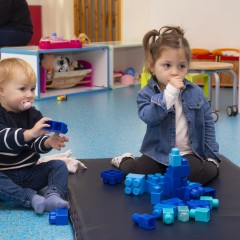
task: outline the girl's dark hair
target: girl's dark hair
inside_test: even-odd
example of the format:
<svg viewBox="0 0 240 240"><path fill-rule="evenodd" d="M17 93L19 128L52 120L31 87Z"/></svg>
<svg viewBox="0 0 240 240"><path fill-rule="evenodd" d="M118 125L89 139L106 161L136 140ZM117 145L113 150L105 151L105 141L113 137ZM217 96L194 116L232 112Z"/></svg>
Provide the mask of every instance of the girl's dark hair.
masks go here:
<svg viewBox="0 0 240 240"><path fill-rule="evenodd" d="M143 45L145 53L145 65L147 72L153 74L151 70L158 58L161 57L162 52L167 48L174 48L176 49L183 48L185 51L188 64L190 64L191 54L191 52L189 44L187 40L184 36L184 32L180 27L176 26L165 26L159 29L159 31L155 30L152 30L146 33L143 39Z"/></svg>

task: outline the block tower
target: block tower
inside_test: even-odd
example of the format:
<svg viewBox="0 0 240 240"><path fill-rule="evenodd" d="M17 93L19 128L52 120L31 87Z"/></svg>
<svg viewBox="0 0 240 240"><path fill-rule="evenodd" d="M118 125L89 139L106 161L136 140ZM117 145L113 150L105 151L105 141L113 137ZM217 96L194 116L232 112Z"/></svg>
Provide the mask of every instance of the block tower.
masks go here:
<svg viewBox="0 0 240 240"><path fill-rule="evenodd" d="M169 167L168 167L164 176L164 183L163 194L169 198L173 198L176 197L181 199L185 199L185 194L188 183L187 177L190 175L190 168L187 159L183 158L182 157L178 148L173 148L170 153L169 156Z"/></svg>

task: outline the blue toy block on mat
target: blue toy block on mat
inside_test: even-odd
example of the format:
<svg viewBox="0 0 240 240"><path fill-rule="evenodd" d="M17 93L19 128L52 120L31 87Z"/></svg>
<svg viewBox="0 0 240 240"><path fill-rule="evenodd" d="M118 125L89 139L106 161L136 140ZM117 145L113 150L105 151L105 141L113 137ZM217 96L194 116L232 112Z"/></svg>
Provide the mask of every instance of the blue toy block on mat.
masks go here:
<svg viewBox="0 0 240 240"><path fill-rule="evenodd" d="M178 206L178 220L182 222L188 222L189 220L189 216L190 218L189 213L189 208L186 206Z"/></svg>
<svg viewBox="0 0 240 240"><path fill-rule="evenodd" d="M125 174L123 174L125 173L119 170L109 169L111 170L107 170L100 173L102 174L100 174L102 178L104 183L114 185L122 182L123 179Z"/></svg>
<svg viewBox="0 0 240 240"><path fill-rule="evenodd" d="M202 196L201 195L200 200L205 200L209 202L211 207L214 208L218 208L219 204L219 200L210 196Z"/></svg>
<svg viewBox="0 0 240 240"><path fill-rule="evenodd" d="M191 200L186 202L187 206L191 209L195 209L199 207L204 208L212 209L212 207L209 201L205 200Z"/></svg>
<svg viewBox="0 0 240 240"><path fill-rule="evenodd" d="M190 217L195 219L195 221L205 222L209 222L210 220L210 209L208 208L203 208L199 207L195 209L191 209L190 212Z"/></svg>
<svg viewBox="0 0 240 240"><path fill-rule="evenodd" d="M174 212L173 208L163 208L162 219L163 219L163 223L167 224L171 224L174 223Z"/></svg>
<svg viewBox="0 0 240 240"><path fill-rule="evenodd" d="M180 154L180 150L177 148L172 148L171 153L169 155L169 165L174 167L179 166L181 166L182 158L182 156Z"/></svg>
<svg viewBox="0 0 240 240"><path fill-rule="evenodd" d="M187 201L191 199L199 199L200 197L200 196L204 195L205 191L204 187L202 187L202 184L198 183L190 183L186 188L185 196L185 200Z"/></svg>
<svg viewBox="0 0 240 240"><path fill-rule="evenodd" d="M61 225L68 225L68 209L66 208L62 208L64 209L57 209L54 211L50 211L49 214L49 222L50 224Z"/></svg>
<svg viewBox="0 0 240 240"><path fill-rule="evenodd" d="M145 189L145 175L141 174L137 174L129 173L126 177L125 182L124 180L125 185L125 189L124 190L125 194L130 194L139 195L144 193Z"/></svg>
<svg viewBox="0 0 240 240"><path fill-rule="evenodd" d="M162 199L161 203L166 204L170 204L178 206L185 206L186 205L184 201L178 198L171 198L163 200Z"/></svg>
<svg viewBox="0 0 240 240"><path fill-rule="evenodd" d="M68 131L67 125L66 124L62 122L52 121L47 121L44 123L51 125L48 127L44 127L45 130L52 132L61 133L66 134Z"/></svg>
<svg viewBox="0 0 240 240"><path fill-rule="evenodd" d="M177 206L172 204L157 203L153 208L153 213L152 211L153 216L157 217L155 218L159 218L163 217L163 209L167 208L169 209L173 209L174 215L175 218L177 215Z"/></svg>
<svg viewBox="0 0 240 240"><path fill-rule="evenodd" d="M142 214L142 215L135 213L134 215L133 213L132 220L136 223L137 223L139 227L149 230L151 230L155 228L156 220L155 222L156 218L152 215L148 214Z"/></svg>

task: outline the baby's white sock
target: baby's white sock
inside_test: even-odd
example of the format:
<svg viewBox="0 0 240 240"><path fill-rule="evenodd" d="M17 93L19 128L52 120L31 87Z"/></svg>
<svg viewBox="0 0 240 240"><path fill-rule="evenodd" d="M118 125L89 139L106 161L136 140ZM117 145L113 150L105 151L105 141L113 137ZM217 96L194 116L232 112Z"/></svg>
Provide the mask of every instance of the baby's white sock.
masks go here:
<svg viewBox="0 0 240 240"><path fill-rule="evenodd" d="M58 208L69 208L69 203L61 198L59 194L55 193L51 194L45 198L46 202L45 211L50 212L48 211L52 211Z"/></svg>
<svg viewBox="0 0 240 240"><path fill-rule="evenodd" d="M45 209L46 201L44 197L37 194L35 194L32 199L31 201L31 205L36 213L38 214L42 214L43 213Z"/></svg>

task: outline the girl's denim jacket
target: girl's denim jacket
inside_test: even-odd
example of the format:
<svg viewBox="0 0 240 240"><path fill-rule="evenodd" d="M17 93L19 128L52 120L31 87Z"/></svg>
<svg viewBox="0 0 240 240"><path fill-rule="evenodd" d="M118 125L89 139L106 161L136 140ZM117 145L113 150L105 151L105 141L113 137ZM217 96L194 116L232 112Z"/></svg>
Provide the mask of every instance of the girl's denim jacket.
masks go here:
<svg viewBox="0 0 240 240"><path fill-rule="evenodd" d="M168 158L171 149L175 147L175 135L176 131L175 112L174 106L167 110L164 97L153 77L152 77L147 85L139 91L137 98L138 112L139 117L147 124L147 129L140 149L141 153L150 157L160 163L167 165L169 161ZM219 154L219 144L216 142L214 122L212 116L212 111L209 103L200 87L184 79L185 88L180 93L180 97L182 102L183 110L186 118L190 144L194 153L203 160L211 158L221 161Z"/></svg>

